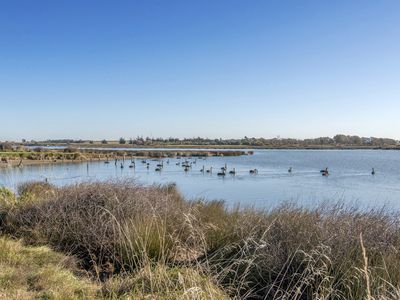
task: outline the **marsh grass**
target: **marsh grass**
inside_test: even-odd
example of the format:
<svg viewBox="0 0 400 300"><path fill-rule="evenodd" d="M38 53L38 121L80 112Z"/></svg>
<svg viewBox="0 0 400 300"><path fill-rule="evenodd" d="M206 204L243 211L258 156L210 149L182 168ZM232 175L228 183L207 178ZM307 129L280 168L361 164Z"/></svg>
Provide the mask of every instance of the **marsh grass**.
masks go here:
<svg viewBox="0 0 400 300"><path fill-rule="evenodd" d="M71 255L78 259L80 267L89 272L103 287L103 296L113 298L152 295L163 298L202 299L215 299L227 297L246 299L391 299L399 297L400 271L400 227L398 214L380 210L362 210L341 204L325 205L311 209L288 204L266 211L238 208L228 209L222 201L185 201L174 185L156 186L142 186L131 181L103 182L84 183L58 188L46 185L41 188L26 186L20 190L20 198L27 194L32 199L9 209L2 223L3 232L34 245L48 245L55 250Z"/></svg>

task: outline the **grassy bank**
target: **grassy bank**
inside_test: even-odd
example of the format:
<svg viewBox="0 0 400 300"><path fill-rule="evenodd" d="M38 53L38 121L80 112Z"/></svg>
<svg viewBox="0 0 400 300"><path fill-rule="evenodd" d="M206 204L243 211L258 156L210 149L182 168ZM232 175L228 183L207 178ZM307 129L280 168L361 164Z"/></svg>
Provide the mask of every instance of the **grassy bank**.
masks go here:
<svg viewBox="0 0 400 300"><path fill-rule="evenodd" d="M105 183L89 183L57 188L47 184L30 184L20 187L17 197L4 189L0 194L1 231L4 238L21 240L30 247L48 247L73 259L81 272L87 275L81 281L91 280L93 297L104 298L124 298L201 299L225 299L229 298L256 299L374 299L398 298L400 281L400 225L398 215L383 211L364 211L339 205L309 209L286 205L267 211L248 209L227 209L222 201L187 201L181 196L173 185L144 187L131 182L109 182ZM3 283L0 279L0 289L4 289Z"/></svg>
<svg viewBox="0 0 400 300"><path fill-rule="evenodd" d="M98 288L95 284L90 282L89 278L83 279L73 273L74 270L78 272L72 258L55 252L44 246L36 247L22 245L21 242L12 240L4 237L0 237L0 299L59 299L94 298L97 292Z"/></svg>
<svg viewBox="0 0 400 300"><path fill-rule="evenodd" d="M0 151L0 167L17 166L56 163L63 163L80 162L102 160L112 160L116 159L120 160L124 159L141 158L154 158L159 159L163 158L184 157L199 157L222 156L237 156L249 154L244 151L174 151L140 150L134 151L112 150L101 149L97 150L72 148L68 148L60 150L38 149L33 150L23 149Z"/></svg>

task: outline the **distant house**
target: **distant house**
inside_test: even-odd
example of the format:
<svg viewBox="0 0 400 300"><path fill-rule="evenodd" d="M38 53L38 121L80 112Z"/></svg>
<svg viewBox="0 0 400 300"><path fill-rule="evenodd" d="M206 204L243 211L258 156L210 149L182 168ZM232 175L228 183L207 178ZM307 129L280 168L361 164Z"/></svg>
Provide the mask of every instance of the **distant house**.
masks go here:
<svg viewBox="0 0 400 300"><path fill-rule="evenodd" d="M370 137L363 137L362 139L362 143L365 145L369 145L372 144L372 138Z"/></svg>

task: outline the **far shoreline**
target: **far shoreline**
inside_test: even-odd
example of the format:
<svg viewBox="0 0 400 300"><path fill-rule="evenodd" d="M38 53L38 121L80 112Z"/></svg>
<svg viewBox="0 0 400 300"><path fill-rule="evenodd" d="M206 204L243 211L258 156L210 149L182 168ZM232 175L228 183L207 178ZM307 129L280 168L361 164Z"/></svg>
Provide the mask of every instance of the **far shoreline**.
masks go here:
<svg viewBox="0 0 400 300"><path fill-rule="evenodd" d="M88 144L72 143L68 144L64 143L60 144L49 143L47 144L19 144L20 146L37 147L63 147L67 148L69 147L84 150L89 150L102 149L111 151L115 149L127 149L140 151L144 149L171 149L172 152L175 149L183 150L198 149L223 150L297 150L400 150L400 146L336 146L338 145L326 146L313 145L307 146L290 146L286 145L278 146L265 146L243 145L134 145L134 146L127 144Z"/></svg>

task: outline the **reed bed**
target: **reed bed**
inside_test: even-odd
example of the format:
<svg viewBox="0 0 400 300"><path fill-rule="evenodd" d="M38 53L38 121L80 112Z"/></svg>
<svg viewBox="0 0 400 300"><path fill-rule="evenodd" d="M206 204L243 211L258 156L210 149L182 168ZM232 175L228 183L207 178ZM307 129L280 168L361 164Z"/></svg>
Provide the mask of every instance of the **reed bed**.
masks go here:
<svg viewBox="0 0 400 300"><path fill-rule="evenodd" d="M89 273L91 278L101 286L99 297L117 299L125 297L179 299L393 299L400 298L400 230L399 215L384 209L366 211L339 203L334 205L325 204L312 209L287 204L268 210L232 208L228 209L222 201L185 200L173 184L162 186L143 186L131 181L81 183L59 188L32 182L20 188L17 196L4 192L0 194L1 230L4 235L22 240L28 244L37 246L46 245L77 260L79 267Z"/></svg>

